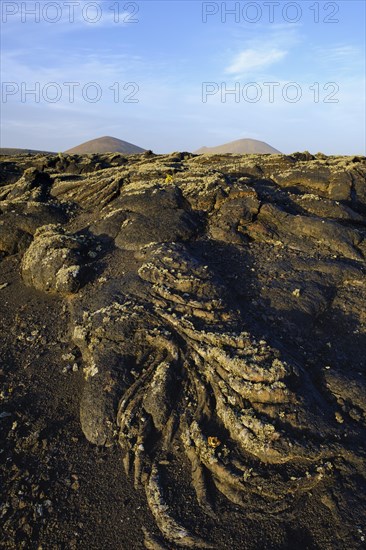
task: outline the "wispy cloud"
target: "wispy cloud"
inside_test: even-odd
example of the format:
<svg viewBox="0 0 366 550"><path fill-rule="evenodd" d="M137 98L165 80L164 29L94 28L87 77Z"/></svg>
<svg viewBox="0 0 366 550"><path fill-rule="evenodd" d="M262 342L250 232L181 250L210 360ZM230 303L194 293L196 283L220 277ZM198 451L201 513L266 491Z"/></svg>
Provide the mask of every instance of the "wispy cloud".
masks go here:
<svg viewBox="0 0 366 550"><path fill-rule="evenodd" d="M255 34L249 34L243 45L242 37L235 36L235 49L231 54L231 58L227 63L225 69L225 73L240 78L253 74L258 75L258 73L269 68L285 59L293 49L303 42L304 38L301 31L301 25L297 25L287 28L282 25L273 25L269 30L267 26L259 25L255 30Z"/></svg>
<svg viewBox="0 0 366 550"><path fill-rule="evenodd" d="M225 71L227 74L238 75L242 75L261 69L268 67L273 64L284 59L288 52L277 48L273 48L269 50L267 48L259 49L254 49L250 48L243 51L236 55L231 64L227 67Z"/></svg>
<svg viewBox="0 0 366 550"><path fill-rule="evenodd" d="M336 69L338 73L341 72L347 72L361 70L364 72L365 62L365 56L363 50L350 44L335 44L335 45L323 48L316 48L314 54L320 65L329 69Z"/></svg>
<svg viewBox="0 0 366 550"><path fill-rule="evenodd" d="M91 50L80 51L69 55L65 60L62 55L62 51L55 51L51 52L45 63L45 57L39 61L35 55L29 59L27 50L15 50L13 51L3 51L1 58L1 72L3 81L10 81L19 83L23 82L30 85L35 82L43 84L54 82L62 83L68 81L86 82L95 81L101 84L114 82L118 80L131 81L139 76L146 65L140 56L109 52L101 52L97 55Z"/></svg>
<svg viewBox="0 0 366 550"><path fill-rule="evenodd" d="M336 62L347 62L354 59L359 54L359 50L353 46L349 45L339 45L331 47L320 49L318 47L317 52L322 60Z"/></svg>

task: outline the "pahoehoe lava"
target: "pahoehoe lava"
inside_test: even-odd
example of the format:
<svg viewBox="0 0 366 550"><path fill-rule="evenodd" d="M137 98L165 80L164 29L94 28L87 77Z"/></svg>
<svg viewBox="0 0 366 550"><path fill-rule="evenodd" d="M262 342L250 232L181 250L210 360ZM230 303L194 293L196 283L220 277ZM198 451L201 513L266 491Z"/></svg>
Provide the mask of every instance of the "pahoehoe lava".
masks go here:
<svg viewBox="0 0 366 550"><path fill-rule="evenodd" d="M120 445L125 470L146 493L146 501L161 533L159 537L145 530L145 548L216 548L208 533L193 532L189 524L189 503L181 518L168 487L180 476L173 468L186 460L191 470L189 482L204 513L219 522L214 506L218 493L251 517L275 516L292 521L298 504L310 496L328 509L333 526L332 548L357 548L360 540L356 525L365 525L365 450L366 394L365 390L366 322L366 157L330 157L299 152L292 155L197 155L186 153L155 155L149 151L139 155L113 154L3 157L0 169L0 260L17 255L23 285L60 297L68 313L69 344L80 349L85 383L80 400L80 422L87 440L100 446Z"/></svg>

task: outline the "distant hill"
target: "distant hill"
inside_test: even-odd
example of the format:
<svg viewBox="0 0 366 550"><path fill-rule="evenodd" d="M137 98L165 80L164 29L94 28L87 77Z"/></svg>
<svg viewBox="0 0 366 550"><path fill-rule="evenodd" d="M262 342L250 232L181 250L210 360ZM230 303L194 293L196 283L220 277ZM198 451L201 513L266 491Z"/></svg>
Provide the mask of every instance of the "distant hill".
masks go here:
<svg viewBox="0 0 366 550"><path fill-rule="evenodd" d="M194 152L197 154L224 154L228 153L239 154L279 154L281 152L264 142L252 139L240 139L225 144L214 147L203 147Z"/></svg>
<svg viewBox="0 0 366 550"><path fill-rule="evenodd" d="M112 153L135 154L144 153L146 150L135 145L119 139L107 136L99 138L83 143L64 152L68 154L80 154L78 155L97 153Z"/></svg>
<svg viewBox="0 0 366 550"><path fill-rule="evenodd" d="M48 155L57 154L52 152L47 151L43 151L27 149L13 148L0 148L0 155L12 156L17 155L31 154L32 155L43 154Z"/></svg>

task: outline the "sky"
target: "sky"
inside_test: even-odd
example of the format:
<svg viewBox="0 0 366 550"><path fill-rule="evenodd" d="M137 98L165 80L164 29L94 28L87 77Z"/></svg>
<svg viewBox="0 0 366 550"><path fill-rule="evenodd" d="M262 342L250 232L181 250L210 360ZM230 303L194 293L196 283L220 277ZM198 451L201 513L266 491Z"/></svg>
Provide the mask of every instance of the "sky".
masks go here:
<svg viewBox="0 0 366 550"><path fill-rule="evenodd" d="M264 141L284 153L306 150L328 154L366 154L365 75L365 31L366 21L364 0L318 1L284 1L204 2L197 0L147 0L134 2L126 0L9 2L1 0L1 147L14 147L53 151L63 151L88 140L108 135L130 142L155 152L192 151L202 146L214 146L238 139L249 138Z"/></svg>

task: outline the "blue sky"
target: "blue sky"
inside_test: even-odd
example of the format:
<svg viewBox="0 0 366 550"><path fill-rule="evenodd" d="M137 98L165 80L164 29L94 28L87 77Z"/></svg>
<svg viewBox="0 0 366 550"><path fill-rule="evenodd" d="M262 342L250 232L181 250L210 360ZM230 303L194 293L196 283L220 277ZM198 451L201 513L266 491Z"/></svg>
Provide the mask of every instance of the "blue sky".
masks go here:
<svg viewBox="0 0 366 550"><path fill-rule="evenodd" d="M61 151L96 137L110 135L161 153L217 145L240 138L251 138L265 141L285 153L304 150L329 154L365 154L365 2L349 0L333 2L297 1L218 2L184 1L76 1L7 2L2 0L1 47L2 88L1 99L1 146Z"/></svg>

